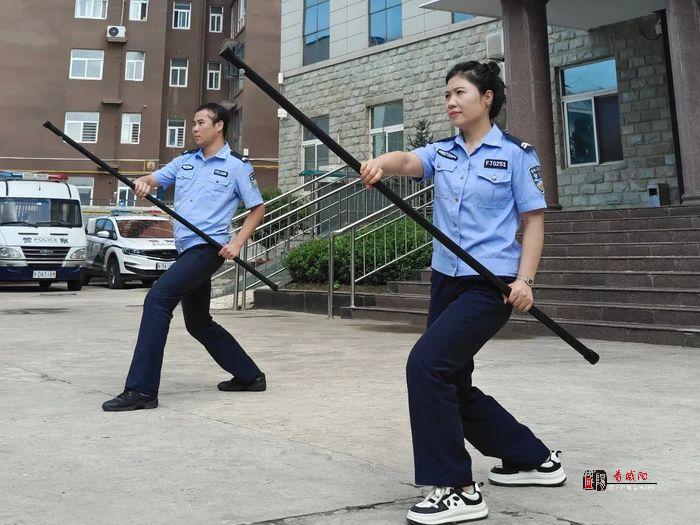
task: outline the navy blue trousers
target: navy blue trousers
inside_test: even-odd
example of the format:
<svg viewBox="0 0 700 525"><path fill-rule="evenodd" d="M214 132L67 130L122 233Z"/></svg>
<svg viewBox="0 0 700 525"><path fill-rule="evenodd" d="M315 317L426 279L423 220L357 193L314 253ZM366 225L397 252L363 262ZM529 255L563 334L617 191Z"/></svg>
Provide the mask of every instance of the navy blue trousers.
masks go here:
<svg viewBox="0 0 700 525"><path fill-rule="evenodd" d="M261 372L237 341L222 327L212 320L210 312L211 276L224 262L215 249L207 245L197 245L180 254L173 265L156 281L145 298L140 328L134 355L126 381L126 387L148 394L158 394L164 351L173 311L180 301L187 331L204 346L211 356L222 368L243 381L253 381Z"/></svg>
<svg viewBox="0 0 700 525"><path fill-rule="evenodd" d="M465 447L464 438L484 455L500 458L510 466L533 468L544 462L549 456L548 448L493 398L472 385L471 375L474 369L474 354L504 326L510 317L512 305L503 303L502 295L479 276L470 277L450 277L433 270L431 281L431 297L427 328L410 353L406 369L411 426L412 432L416 483L420 485L450 486L457 487L470 485L473 481L470 456ZM514 280L510 277L502 277L508 284Z"/></svg>

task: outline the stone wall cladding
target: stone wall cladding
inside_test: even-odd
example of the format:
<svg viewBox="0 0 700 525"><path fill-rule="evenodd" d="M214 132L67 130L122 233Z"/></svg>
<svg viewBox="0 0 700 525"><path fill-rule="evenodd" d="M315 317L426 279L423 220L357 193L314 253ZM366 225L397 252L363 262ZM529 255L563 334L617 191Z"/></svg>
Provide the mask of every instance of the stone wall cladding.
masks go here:
<svg viewBox="0 0 700 525"><path fill-rule="evenodd" d="M655 20L653 16L604 27L589 32L550 27L550 55L560 203L567 209L585 209L646 206L647 182L668 183L673 204L679 202L662 40L648 40L641 32L651 37ZM310 117L329 114L330 134L361 162L370 155L368 106L403 99L405 139L413 135L417 120L427 118L436 139L453 135L453 131L444 112L442 96L446 71L456 62L466 60L484 60L486 56L485 35L502 28L497 20L287 78L283 87L284 95ZM595 166L566 168L563 146L562 108L558 80L560 67L614 56L617 62L620 117L624 160ZM292 117L280 119L279 184L285 191L301 184L298 174L302 168L302 128ZM339 159L332 155L331 164L339 164Z"/></svg>

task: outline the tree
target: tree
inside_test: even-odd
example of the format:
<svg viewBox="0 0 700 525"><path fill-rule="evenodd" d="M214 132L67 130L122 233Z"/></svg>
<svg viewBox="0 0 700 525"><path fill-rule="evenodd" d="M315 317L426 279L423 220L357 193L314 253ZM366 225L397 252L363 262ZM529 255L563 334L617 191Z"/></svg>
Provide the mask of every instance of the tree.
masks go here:
<svg viewBox="0 0 700 525"><path fill-rule="evenodd" d="M416 125L416 133L409 139L409 143L412 149L425 146L425 145L434 140L433 134L430 131L430 127L429 123L427 119L419 119Z"/></svg>

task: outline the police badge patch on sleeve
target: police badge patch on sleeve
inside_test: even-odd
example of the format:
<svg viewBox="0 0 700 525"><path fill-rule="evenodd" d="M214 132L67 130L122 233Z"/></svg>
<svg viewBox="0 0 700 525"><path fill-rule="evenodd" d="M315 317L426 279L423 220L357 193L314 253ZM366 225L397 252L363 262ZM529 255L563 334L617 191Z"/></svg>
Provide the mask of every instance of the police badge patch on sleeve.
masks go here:
<svg viewBox="0 0 700 525"><path fill-rule="evenodd" d="M249 177L250 183L252 188L257 188L258 186L255 177L254 173L250 173Z"/></svg>
<svg viewBox="0 0 700 525"><path fill-rule="evenodd" d="M541 176L541 166L537 165L530 168L529 170L533 181L536 186L541 193L544 194L544 187L543 182Z"/></svg>

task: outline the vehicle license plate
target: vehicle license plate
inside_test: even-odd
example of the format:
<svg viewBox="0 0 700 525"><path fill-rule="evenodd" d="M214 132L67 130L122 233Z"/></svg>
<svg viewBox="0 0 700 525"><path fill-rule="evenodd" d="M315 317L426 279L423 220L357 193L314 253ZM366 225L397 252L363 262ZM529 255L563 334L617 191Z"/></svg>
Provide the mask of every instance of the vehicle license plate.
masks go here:
<svg viewBox="0 0 700 525"><path fill-rule="evenodd" d="M33 271L33 278L36 279L55 279L56 277L56 271Z"/></svg>
<svg viewBox="0 0 700 525"><path fill-rule="evenodd" d="M156 265L156 270L167 270L171 267L173 263L171 262L157 262Z"/></svg>

